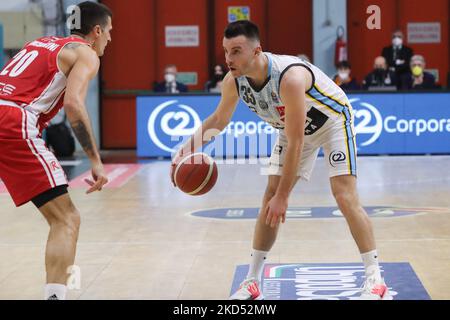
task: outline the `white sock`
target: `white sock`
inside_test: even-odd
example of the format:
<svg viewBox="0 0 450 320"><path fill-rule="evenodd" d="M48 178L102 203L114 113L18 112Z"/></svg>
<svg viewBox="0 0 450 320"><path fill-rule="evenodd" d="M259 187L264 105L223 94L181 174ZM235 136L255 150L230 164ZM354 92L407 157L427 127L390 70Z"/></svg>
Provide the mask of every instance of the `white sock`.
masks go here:
<svg viewBox="0 0 450 320"><path fill-rule="evenodd" d="M378 257L377 250L372 250L372 251L361 254L362 259L364 264L366 277L370 275L373 275L379 281L381 281L381 274L378 261Z"/></svg>
<svg viewBox="0 0 450 320"><path fill-rule="evenodd" d="M45 300L65 300L66 298L67 287L65 285L61 284L47 284L45 287Z"/></svg>
<svg viewBox="0 0 450 320"><path fill-rule="evenodd" d="M268 251L262 251L256 250L254 249L251 255L251 261L248 274L247 275L246 279L254 278L258 281L260 282L264 265L265 260L268 253Z"/></svg>

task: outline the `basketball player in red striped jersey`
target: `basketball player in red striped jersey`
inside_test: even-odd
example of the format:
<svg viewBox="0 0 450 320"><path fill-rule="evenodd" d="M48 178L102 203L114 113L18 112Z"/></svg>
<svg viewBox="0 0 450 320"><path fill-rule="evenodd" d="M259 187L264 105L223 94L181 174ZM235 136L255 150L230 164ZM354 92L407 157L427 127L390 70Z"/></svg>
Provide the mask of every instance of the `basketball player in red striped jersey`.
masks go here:
<svg viewBox="0 0 450 320"><path fill-rule="evenodd" d="M93 180L85 180L90 186L86 193L101 191L103 186L108 182L94 138L85 103L89 83L97 74L100 62L99 57L103 55L106 46L111 39L110 32L112 28L112 12L104 5L87 1L79 4L79 25L75 24L76 29L72 29L70 37L44 37L30 42L8 62L0 73L0 177L3 181L16 206L20 206L31 201L46 219L50 227L45 256L47 278L44 295L46 300L64 300L67 290L68 268L74 264L80 221L80 214L72 202L67 190L68 184L67 178L57 159L47 148L42 138L42 132L46 127L48 122L64 107L67 117L76 136L91 162Z"/></svg>

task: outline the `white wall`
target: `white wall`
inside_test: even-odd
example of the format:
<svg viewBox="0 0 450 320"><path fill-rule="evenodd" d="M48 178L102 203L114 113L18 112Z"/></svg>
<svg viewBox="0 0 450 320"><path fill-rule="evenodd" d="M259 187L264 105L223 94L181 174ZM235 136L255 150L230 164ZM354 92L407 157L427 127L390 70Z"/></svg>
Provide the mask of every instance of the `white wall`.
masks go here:
<svg viewBox="0 0 450 320"><path fill-rule="evenodd" d="M336 72L334 64L336 33L338 26L343 26L345 30L345 39L347 39L347 18L346 14L347 8L347 0L313 0L313 47L314 57L313 61L315 65L322 69L329 77L333 76Z"/></svg>
<svg viewBox="0 0 450 320"><path fill-rule="evenodd" d="M0 0L0 11L26 11L29 6L29 0Z"/></svg>

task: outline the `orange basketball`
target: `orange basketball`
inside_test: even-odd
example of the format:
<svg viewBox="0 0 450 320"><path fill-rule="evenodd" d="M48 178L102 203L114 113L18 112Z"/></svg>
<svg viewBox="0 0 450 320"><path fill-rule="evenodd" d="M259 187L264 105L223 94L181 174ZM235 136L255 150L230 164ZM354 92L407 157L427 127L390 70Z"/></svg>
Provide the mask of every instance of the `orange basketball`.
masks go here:
<svg viewBox="0 0 450 320"><path fill-rule="evenodd" d="M194 153L182 158L182 160L178 162L173 172L175 182L178 188L189 195L202 195L210 191L216 183L218 176L218 172L217 165L211 157L203 153Z"/></svg>

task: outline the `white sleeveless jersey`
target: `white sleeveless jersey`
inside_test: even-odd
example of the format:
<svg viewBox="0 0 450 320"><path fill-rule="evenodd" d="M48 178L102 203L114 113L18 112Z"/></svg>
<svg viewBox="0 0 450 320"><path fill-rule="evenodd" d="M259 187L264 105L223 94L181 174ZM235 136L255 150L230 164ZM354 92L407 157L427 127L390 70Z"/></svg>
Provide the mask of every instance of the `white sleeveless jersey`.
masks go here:
<svg viewBox="0 0 450 320"><path fill-rule="evenodd" d="M319 129L329 120L337 120L346 108L351 112L351 107L347 97L341 88L337 85L317 67L295 56L279 55L264 52L269 61L268 72L268 78L260 90L256 90L249 82L247 78L243 76L235 79L238 92L240 97L253 112L257 113L259 117L273 126L278 129L284 129L285 112L285 108L280 96L280 84L286 71L295 66L301 66L311 71L313 84L306 93L307 122L305 128L305 135L310 135Z"/></svg>

